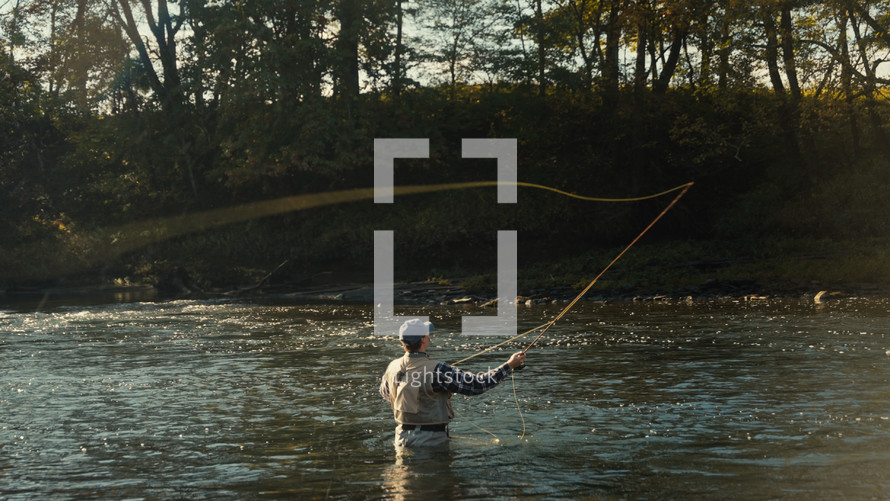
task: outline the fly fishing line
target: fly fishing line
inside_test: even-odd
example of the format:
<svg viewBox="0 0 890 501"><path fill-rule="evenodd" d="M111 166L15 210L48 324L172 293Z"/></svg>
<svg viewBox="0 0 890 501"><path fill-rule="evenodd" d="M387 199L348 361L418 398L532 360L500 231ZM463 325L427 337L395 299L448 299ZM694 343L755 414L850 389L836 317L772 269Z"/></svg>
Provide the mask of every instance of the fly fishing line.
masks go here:
<svg viewBox="0 0 890 501"><path fill-rule="evenodd" d="M562 310L550 321L490 347L454 363L456 365L493 350L501 346L540 330L539 334L521 351L527 353L549 329L569 312L612 266L622 258L659 220L672 209L679 200L684 196L694 183L690 182L685 184L657 194L643 197L619 199L607 199L575 196L582 199L597 201L622 202L644 200L661 196L675 191L682 190L611 262ZM511 379L513 386L513 394L517 409L522 422L522 433L518 439L522 440L527 432L525 422L517 396L515 380L511 374ZM559 192L561 190L551 190Z"/></svg>

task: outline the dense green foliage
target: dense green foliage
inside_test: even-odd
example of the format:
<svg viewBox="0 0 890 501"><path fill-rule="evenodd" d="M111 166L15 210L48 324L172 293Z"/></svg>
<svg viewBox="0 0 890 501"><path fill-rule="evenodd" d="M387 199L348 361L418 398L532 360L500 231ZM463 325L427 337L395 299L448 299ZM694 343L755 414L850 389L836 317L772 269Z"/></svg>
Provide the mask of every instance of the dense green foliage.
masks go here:
<svg viewBox="0 0 890 501"><path fill-rule="evenodd" d="M520 180L593 196L632 197L695 181L694 189L651 234L648 241L687 250L686 241L735 242L696 249L753 256L764 247L766 241L796 239L808 246L824 239L881 242L890 236L890 176L885 67L890 19L885 1L784 2L579 0L504 2L497 0L323 0L153 1L18 0L3 3L0 55L0 282L76 277L151 279L181 265L216 285L243 283L289 259L280 276L300 280L330 270L371 275L374 229L396 229L399 276L432 276L493 270L497 229L518 229L523 268L569 259L568 274L584 274L570 258L628 242L668 203L668 198L620 205L584 202L522 187L517 206L498 206L492 188L403 197L390 207L362 201L281 214L164 237L166 218L287 196L373 186L373 138L429 137L430 159L397 162L396 184L426 184L495 179L494 162L461 159L461 138L518 138ZM871 278L890 279L883 268Z"/></svg>

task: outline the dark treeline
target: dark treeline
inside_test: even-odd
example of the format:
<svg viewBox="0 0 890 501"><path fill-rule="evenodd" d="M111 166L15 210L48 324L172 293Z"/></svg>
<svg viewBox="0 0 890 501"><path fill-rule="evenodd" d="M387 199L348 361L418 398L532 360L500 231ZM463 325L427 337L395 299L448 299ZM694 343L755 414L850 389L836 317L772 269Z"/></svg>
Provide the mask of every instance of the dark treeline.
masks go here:
<svg viewBox="0 0 890 501"><path fill-rule="evenodd" d="M522 187L516 207L497 206L493 188L406 197L387 207L357 202L263 218L115 251L133 223L299 194L373 186L373 138L430 137L430 159L397 163L397 184L420 184L495 179L493 162L461 159L461 137L519 138L519 179L586 195L633 198L695 180L695 188L650 238L757 242L774 237L854 239L890 236L886 79L890 1L852 1L412 0L107 0L3 0L0 31L0 282L16 282L72 275L148 278L180 265L218 282L242 269L269 269L288 258L291 279L330 269L371 270L374 229L395 229L401 269L431 275L492 266L496 229L519 229L522 263L563 258L593 247L618 245L633 237L669 200L596 205Z"/></svg>

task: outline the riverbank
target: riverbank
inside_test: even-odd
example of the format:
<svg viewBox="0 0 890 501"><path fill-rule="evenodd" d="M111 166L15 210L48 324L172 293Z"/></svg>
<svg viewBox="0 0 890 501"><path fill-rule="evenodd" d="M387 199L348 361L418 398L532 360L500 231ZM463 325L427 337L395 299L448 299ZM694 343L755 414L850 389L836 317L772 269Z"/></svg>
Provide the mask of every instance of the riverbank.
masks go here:
<svg viewBox="0 0 890 501"><path fill-rule="evenodd" d="M739 300L750 301L796 297L818 303L848 297L890 297L890 287L873 284L861 284L839 288L822 289L815 285L810 287L771 289L767 290L748 280L730 281L712 280L699 286L685 287L663 292L641 289L630 286L611 290L599 290L585 294L581 299L585 301L669 301ZM471 305L487 307L496 307L498 301L496 293L487 293L470 292L466 287L430 282L396 283L393 288L395 304L460 305ZM284 296L298 300L322 302L350 302L373 303L374 285L362 284L285 293ZM518 305L530 306L542 304L564 304L574 299L582 292L568 287L533 288L522 292L515 298Z"/></svg>
<svg viewBox="0 0 890 501"><path fill-rule="evenodd" d="M759 300L773 298L801 298L818 302L844 297L890 297L890 261L886 257L888 244L879 240L850 242L838 241L816 242L790 239L757 245L709 241L664 242L637 246L612 266L582 298L589 301L642 301ZM141 267L142 274L109 279L86 276L71 277L50 282L0 287L0 302L39 305L57 303L69 304L155 300L182 298L279 297L299 302L352 303L374 303L373 275L370 270L358 270L343 266L317 270L309 276L286 261L267 269L237 267L211 268L198 262L162 263L152 268ZM569 258L520 265L517 304L526 305L567 302L575 298L621 249L594 249ZM396 304L495 306L497 295L495 273L473 273L459 270L424 274L423 270L413 270L396 277L394 300Z"/></svg>
<svg viewBox="0 0 890 501"><path fill-rule="evenodd" d="M151 286L103 286L51 287L40 289L0 291L0 305L12 306L29 310L41 310L58 306L85 306L98 304L186 299L260 298L267 297L299 303L350 304L372 304L374 300L374 288L372 283L345 283L311 287L300 287L283 284L238 294L216 291L170 293ZM652 291L629 286L616 289L601 289L585 294L580 300L598 302L638 302L642 301L665 302L738 301L753 302L774 299L796 298L817 304L850 297L890 297L890 286L867 283L823 288L818 285L767 289L749 280L727 281L712 280L698 286L684 287L669 291ZM452 285L440 282L395 283L393 290L395 305L417 305L497 307L497 292L482 292L459 285ZM517 305L525 307L546 304L567 304L581 292L570 287L550 287L522 290L516 298Z"/></svg>

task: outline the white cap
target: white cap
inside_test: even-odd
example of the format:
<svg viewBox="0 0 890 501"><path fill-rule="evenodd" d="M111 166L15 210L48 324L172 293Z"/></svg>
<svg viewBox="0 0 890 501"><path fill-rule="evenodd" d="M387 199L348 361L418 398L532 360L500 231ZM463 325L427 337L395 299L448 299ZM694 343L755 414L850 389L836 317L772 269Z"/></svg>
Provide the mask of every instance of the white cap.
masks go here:
<svg viewBox="0 0 890 501"><path fill-rule="evenodd" d="M418 319L411 319L402 324L399 330L399 336L400 340L413 343L418 341L432 332L434 327L431 322L423 322Z"/></svg>

